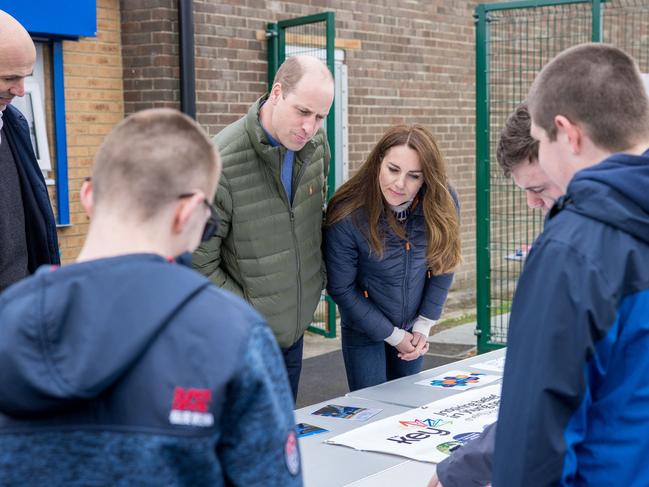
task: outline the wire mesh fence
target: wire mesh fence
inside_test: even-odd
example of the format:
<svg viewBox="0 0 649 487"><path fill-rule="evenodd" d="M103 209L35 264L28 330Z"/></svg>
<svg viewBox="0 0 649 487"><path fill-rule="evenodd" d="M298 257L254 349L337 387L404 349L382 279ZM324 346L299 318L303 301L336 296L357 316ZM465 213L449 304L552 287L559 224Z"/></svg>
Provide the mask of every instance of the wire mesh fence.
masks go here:
<svg viewBox="0 0 649 487"><path fill-rule="evenodd" d="M477 73L478 89L478 106L487 106L481 117L479 108L477 134L487 133L486 137L477 137L478 166L476 172L478 194L487 192L485 217L477 222L485 227L477 233L487 242L478 241L477 246L485 251L478 253L478 306L487 309L478 309L478 325L480 332L478 347L480 352L506 345L510 306L526 254L543 227L543 214L527 207L525 194L503 175L497 163L495 154L501 130L509 114L524 100L536 75L547 62L564 49L584 42L601 41L616 45L634 56L643 72L649 70L649 2L645 0L581 1L572 2L535 0L527 2L517 2L515 9L503 4L484 4L477 8L478 26L476 40L477 66L481 66L481 56L486 69ZM479 165L487 163L488 169L481 171Z"/></svg>

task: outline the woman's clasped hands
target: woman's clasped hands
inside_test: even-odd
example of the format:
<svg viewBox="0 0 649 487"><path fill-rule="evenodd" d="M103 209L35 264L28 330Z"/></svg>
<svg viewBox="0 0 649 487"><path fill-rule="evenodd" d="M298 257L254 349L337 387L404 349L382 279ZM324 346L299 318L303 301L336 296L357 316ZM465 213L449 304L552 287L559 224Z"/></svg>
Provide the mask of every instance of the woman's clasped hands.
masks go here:
<svg viewBox="0 0 649 487"><path fill-rule="evenodd" d="M406 361L414 360L425 354L429 348L427 337L421 333L417 332L412 333L406 332L404 337L396 347L399 352L398 357Z"/></svg>

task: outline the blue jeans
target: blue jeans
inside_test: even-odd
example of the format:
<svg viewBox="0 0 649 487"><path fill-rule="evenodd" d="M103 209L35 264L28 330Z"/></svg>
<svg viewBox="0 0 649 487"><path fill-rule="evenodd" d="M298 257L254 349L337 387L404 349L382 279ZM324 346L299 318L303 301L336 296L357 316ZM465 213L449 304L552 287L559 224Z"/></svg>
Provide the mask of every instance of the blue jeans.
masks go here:
<svg viewBox="0 0 649 487"><path fill-rule="evenodd" d="M372 341L366 334L346 327L341 327L342 349L349 389L353 391L383 383L395 379L415 374L421 371L423 363L423 356L411 361L406 361L399 358L397 349L382 341L380 342Z"/></svg>
<svg viewBox="0 0 649 487"><path fill-rule="evenodd" d="M292 390L294 402L295 402L297 398L299 379L301 374L303 351L303 336L300 339L288 348L282 348L281 350L287 372L290 385Z"/></svg>

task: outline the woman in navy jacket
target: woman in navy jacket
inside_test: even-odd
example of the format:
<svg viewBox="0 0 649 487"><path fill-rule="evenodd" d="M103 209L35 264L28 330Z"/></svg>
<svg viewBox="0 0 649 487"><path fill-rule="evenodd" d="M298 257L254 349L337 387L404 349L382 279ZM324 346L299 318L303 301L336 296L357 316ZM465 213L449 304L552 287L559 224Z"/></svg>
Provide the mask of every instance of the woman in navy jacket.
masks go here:
<svg viewBox="0 0 649 487"><path fill-rule="evenodd" d="M419 372L423 361L422 356L428 350L427 338L430 329L439 318L453 277L452 271L460 261L459 221L456 196L448 184L444 162L432 134L422 126L394 126L384 134L358 172L337 191L328 206L325 235L325 253L328 281L327 290L341 310L342 347L349 387L351 391Z"/></svg>

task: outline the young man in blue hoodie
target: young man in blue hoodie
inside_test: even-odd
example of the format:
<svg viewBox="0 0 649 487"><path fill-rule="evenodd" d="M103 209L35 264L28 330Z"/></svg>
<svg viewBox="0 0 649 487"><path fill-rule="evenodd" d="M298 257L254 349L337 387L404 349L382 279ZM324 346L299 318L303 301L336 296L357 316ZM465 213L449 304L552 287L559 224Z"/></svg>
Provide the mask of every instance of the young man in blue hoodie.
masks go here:
<svg viewBox="0 0 649 487"><path fill-rule="evenodd" d="M545 66L534 82L528 97L532 136L539 141L539 163L547 175L565 192L550 211L542 235L535 241L517 285L511 312L501 406L497 425L493 487L563 485L603 485L646 486L649 473L646 453L649 449L649 386L646 376L649 365L649 129L649 103L635 61L621 50L605 44L584 44L564 51Z"/></svg>
<svg viewBox="0 0 649 487"><path fill-rule="evenodd" d="M278 347L266 323L251 307L180 263L186 261L205 235L213 234L215 221L211 202L220 174L219 156L208 138L195 122L172 109L142 111L127 118L108 135L95 157L91 180L82 185L81 202L91 218L88 237L75 265L40 269L35 275L9 288L0 298L0 477L2 485L267 485L300 486L302 482L292 409L292 396Z"/></svg>
<svg viewBox="0 0 649 487"><path fill-rule="evenodd" d="M530 209L540 209L545 215L563 194L563 190L551 181L539 165L538 156L539 142L530 135L531 121L527 103L521 103L508 117L500 135L496 153L497 161L505 177L511 177L513 181L521 190L525 191L527 204ZM485 428L479 437L454 451L453 454L437 465L436 471L429 483L429 487L482 487L490 483L492 476L492 468L495 443L496 422Z"/></svg>

